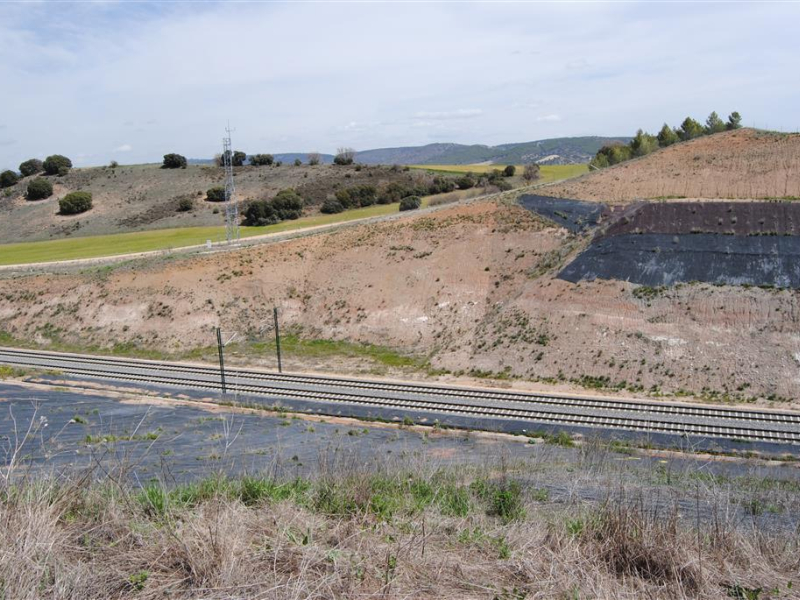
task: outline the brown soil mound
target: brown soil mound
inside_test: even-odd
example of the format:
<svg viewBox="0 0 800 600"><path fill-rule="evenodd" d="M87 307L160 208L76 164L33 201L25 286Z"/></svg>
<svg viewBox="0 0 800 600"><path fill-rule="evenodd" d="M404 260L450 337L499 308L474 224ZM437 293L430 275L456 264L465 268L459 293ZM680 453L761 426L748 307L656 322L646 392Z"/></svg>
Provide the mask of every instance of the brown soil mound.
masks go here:
<svg viewBox="0 0 800 600"><path fill-rule="evenodd" d="M611 203L626 203L637 199L660 198L737 198L746 199L800 197L800 134L788 134L742 129L700 138L671 146L639 159L629 161L570 181L549 186L542 191L545 195Z"/></svg>
<svg viewBox="0 0 800 600"><path fill-rule="evenodd" d="M212 346L214 326L262 337L274 303L282 308L283 327L309 338L373 343L429 359L431 367L459 374L488 375L565 385L576 382L589 387L624 387L637 393L696 393L709 399L794 398L800 393L800 343L796 334L800 295L789 291L686 285L648 295L634 294L635 285L622 282L569 283L554 276L581 241L517 206L484 202L444 209L431 215L409 216L393 222L362 225L334 233L216 255L91 270L81 274L19 277L0 281L0 343L10 343L12 337L46 345L70 343L99 350L130 347L178 353ZM285 366L292 370L364 371L376 364L293 353L287 349ZM262 349L248 360L273 367L271 353Z"/></svg>

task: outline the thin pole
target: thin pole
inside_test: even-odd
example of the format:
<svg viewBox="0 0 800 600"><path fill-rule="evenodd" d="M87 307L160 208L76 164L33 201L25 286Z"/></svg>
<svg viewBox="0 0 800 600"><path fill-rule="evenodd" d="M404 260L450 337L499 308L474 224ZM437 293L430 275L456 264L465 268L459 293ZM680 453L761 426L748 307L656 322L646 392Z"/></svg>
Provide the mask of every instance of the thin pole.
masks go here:
<svg viewBox="0 0 800 600"><path fill-rule="evenodd" d="M220 370L221 382L222 394L224 395L226 392L226 386L224 368L223 345L222 340L221 329L216 327L216 332L218 347Z"/></svg>
<svg viewBox="0 0 800 600"><path fill-rule="evenodd" d="M277 307L273 307L274 324L276 340L276 348L278 365L278 369L279 373L282 373L281 353L280 342L279 328L278 319L278 311Z"/></svg>

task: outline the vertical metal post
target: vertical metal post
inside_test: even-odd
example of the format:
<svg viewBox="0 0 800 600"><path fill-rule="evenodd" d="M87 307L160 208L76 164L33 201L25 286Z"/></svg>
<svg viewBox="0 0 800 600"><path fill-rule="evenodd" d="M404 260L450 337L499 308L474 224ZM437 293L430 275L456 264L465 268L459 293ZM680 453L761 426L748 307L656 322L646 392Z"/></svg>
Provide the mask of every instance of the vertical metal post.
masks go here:
<svg viewBox="0 0 800 600"><path fill-rule="evenodd" d="M274 324L276 340L276 348L278 365L278 369L279 373L282 373L281 353L280 344L280 340L278 318L278 311L277 307L273 307Z"/></svg>
<svg viewBox="0 0 800 600"><path fill-rule="evenodd" d="M221 329L216 327L216 332L218 347L220 370L221 382L222 394L224 395L226 392L226 386L224 368L223 346L222 339Z"/></svg>

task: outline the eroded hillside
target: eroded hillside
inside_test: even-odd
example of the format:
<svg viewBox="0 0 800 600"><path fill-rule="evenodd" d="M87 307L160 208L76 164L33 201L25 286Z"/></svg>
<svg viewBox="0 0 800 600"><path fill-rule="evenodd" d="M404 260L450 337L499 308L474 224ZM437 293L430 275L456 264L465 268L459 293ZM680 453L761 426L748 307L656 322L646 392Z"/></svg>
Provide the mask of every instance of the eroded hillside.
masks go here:
<svg viewBox="0 0 800 600"><path fill-rule="evenodd" d="M547 187L546 194L557 197L600 201L612 204L624 203L640 199L669 198L728 198L737 199L800 198L800 134L765 132L749 129L741 129L698 138L659 150L640 159L631 160L600 171L596 171L577 179Z"/></svg>
<svg viewBox="0 0 800 600"><path fill-rule="evenodd" d="M375 344L417 357L418 372L446 371L446 377L472 374L588 388L624 388L639 394L696 394L706 398L786 402L799 394L800 339L797 329L800 306L796 292L693 284L655 290L617 281L572 283L555 278L558 271L583 243L582 238L506 202L477 202L397 221L359 226L333 233L211 256L95 270L81 274L29 276L0 280L0 327L4 343L26 341L37 345L123 351L132 348L187 355L194 349L212 347L214 327L240 332L240 339L268 340L272 305L281 306L284 329L308 340L342 340ZM330 353L325 356L294 354L289 346L286 361L292 370L370 371L376 365ZM273 359L267 348L240 359L270 365Z"/></svg>

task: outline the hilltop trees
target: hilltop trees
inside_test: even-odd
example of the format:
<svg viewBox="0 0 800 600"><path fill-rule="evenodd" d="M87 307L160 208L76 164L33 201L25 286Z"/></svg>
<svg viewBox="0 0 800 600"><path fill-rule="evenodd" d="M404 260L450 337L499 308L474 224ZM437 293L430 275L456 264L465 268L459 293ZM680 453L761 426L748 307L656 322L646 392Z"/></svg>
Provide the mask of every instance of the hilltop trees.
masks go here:
<svg viewBox="0 0 800 600"><path fill-rule="evenodd" d="M349 165L353 164L355 158L356 152L353 148L343 147L338 149L333 162L337 165Z"/></svg>
<svg viewBox="0 0 800 600"><path fill-rule="evenodd" d="M186 169L187 167L187 159L183 156L179 154L175 153L170 153L165 155L164 154L162 168L169 169L175 169L179 168Z"/></svg>
<svg viewBox="0 0 800 600"><path fill-rule="evenodd" d="M690 117L686 117L678 128L671 128L666 122L662 127L657 136L653 136L640 129L628 145L620 143L608 145L600 149L590 163L591 167L602 168L622 162L634 157L644 156L660 148L664 148L680 141L686 141L706 135L710 135L727 130L737 129L741 127L741 115L734 111L729 116L727 122L723 122L716 112L712 112L706 119L705 126Z"/></svg>
<svg viewBox="0 0 800 600"><path fill-rule="evenodd" d="M53 187L51 182L41 177L33 178L28 184L27 189L27 200L38 200L50 197L53 193Z"/></svg>
<svg viewBox="0 0 800 600"><path fill-rule="evenodd" d="M232 166L243 166L247 156L245 152L237 150L233 152L232 161Z"/></svg>
<svg viewBox="0 0 800 600"><path fill-rule="evenodd" d="M23 178L40 173L44 170L43 163L42 161L38 159L33 158L23 162L19 166L19 170Z"/></svg>
<svg viewBox="0 0 800 600"><path fill-rule="evenodd" d="M250 157L250 164L256 166L271 166L274 162L274 156L271 154L257 154Z"/></svg>
<svg viewBox="0 0 800 600"><path fill-rule="evenodd" d="M19 180L19 176L15 172L10 170L7 170L0 173L0 188L5 188L10 187L16 184Z"/></svg>
<svg viewBox="0 0 800 600"><path fill-rule="evenodd" d="M47 157L42 164L44 170L47 175L57 175L61 176L66 175L73 165L70 159L65 156L56 154Z"/></svg>
<svg viewBox="0 0 800 600"><path fill-rule="evenodd" d="M321 160L321 155L317 152L310 152L308 155L308 164L311 166L315 166L320 164Z"/></svg>

